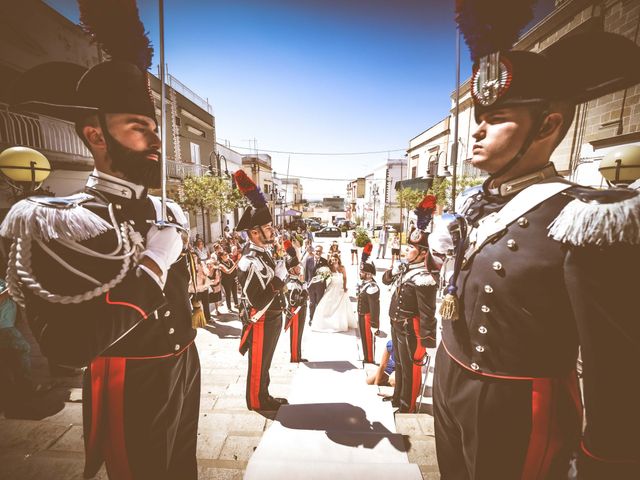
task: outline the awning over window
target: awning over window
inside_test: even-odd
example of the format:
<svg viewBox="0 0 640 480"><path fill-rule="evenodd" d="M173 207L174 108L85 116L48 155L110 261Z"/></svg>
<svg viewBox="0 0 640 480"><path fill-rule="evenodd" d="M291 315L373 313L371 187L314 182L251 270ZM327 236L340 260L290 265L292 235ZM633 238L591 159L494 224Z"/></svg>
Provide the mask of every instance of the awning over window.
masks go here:
<svg viewBox="0 0 640 480"><path fill-rule="evenodd" d="M300 216L301 214L301 212L294 209L288 209L285 211L285 215L288 216Z"/></svg>
<svg viewBox="0 0 640 480"><path fill-rule="evenodd" d="M405 188L410 188L422 191L426 191L432 186L433 179L419 178L414 178L401 181L395 183L395 191Z"/></svg>

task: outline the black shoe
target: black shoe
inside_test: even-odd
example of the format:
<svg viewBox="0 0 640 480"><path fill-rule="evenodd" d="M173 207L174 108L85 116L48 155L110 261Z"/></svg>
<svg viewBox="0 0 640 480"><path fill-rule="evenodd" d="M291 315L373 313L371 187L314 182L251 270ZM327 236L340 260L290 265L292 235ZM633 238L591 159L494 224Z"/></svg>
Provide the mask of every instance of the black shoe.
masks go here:
<svg viewBox="0 0 640 480"><path fill-rule="evenodd" d="M375 336L377 337L381 337L383 334L384 333L380 330L376 330L374 333Z"/></svg>
<svg viewBox="0 0 640 480"><path fill-rule="evenodd" d="M276 411L280 408L280 404L274 401L273 402L269 401L265 402L262 402L261 406L262 407L258 409L254 409L254 410L259 411Z"/></svg>
<svg viewBox="0 0 640 480"><path fill-rule="evenodd" d="M304 362L309 362L309 360L305 358L301 358L300 357L299 362L306 363Z"/></svg>
<svg viewBox="0 0 640 480"><path fill-rule="evenodd" d="M280 405L288 405L289 403L287 399L286 398L276 397L272 397L270 396L268 400L268 402L276 402Z"/></svg>

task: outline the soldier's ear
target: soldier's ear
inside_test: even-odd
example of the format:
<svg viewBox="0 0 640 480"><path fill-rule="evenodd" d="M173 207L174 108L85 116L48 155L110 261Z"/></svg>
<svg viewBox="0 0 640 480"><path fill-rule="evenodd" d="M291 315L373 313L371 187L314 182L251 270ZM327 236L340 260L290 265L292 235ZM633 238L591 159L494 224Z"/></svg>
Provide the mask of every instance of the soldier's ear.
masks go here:
<svg viewBox="0 0 640 480"><path fill-rule="evenodd" d="M564 122L564 119L561 113L555 112L551 112L545 119L542 125L539 130L537 137L537 140L543 140L548 138L552 136L557 132L559 132Z"/></svg>
<svg viewBox="0 0 640 480"><path fill-rule="evenodd" d="M91 125L85 125L82 130L82 134L88 143L90 148L102 149L106 148L106 142L104 136L100 127Z"/></svg>

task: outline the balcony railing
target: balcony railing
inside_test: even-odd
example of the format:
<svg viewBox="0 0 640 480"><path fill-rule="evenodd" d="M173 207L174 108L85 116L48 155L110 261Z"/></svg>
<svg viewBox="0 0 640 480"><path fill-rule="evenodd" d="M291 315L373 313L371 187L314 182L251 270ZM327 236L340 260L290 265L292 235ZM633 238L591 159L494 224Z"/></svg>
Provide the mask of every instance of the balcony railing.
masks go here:
<svg viewBox="0 0 640 480"><path fill-rule="evenodd" d="M169 86L178 92L198 106L209 113L209 114L213 115L213 110L207 99L203 98L194 92L188 87L181 82L176 78L169 74L168 75L168 82Z"/></svg>
<svg viewBox="0 0 640 480"><path fill-rule="evenodd" d="M30 116L8 111L5 105L0 104L0 144L26 146L40 150L91 158L91 154L76 134L73 124L68 122L43 116Z"/></svg>
<svg viewBox="0 0 640 480"><path fill-rule="evenodd" d="M179 179L183 179L189 176L200 176L205 174L209 171L208 166L199 165L195 164L178 162L170 160L167 160L167 176L170 178Z"/></svg>

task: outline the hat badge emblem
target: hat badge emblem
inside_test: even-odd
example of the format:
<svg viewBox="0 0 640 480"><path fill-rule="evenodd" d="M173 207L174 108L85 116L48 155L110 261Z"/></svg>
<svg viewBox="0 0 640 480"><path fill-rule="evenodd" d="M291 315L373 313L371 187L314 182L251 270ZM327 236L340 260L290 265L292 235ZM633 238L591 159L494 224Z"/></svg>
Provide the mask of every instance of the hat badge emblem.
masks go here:
<svg viewBox="0 0 640 480"><path fill-rule="evenodd" d="M481 58L479 65L474 72L472 79L472 95L475 101L481 105L486 107L493 104L508 91L512 80L512 68L510 62L505 58L500 58L498 53L494 53Z"/></svg>

